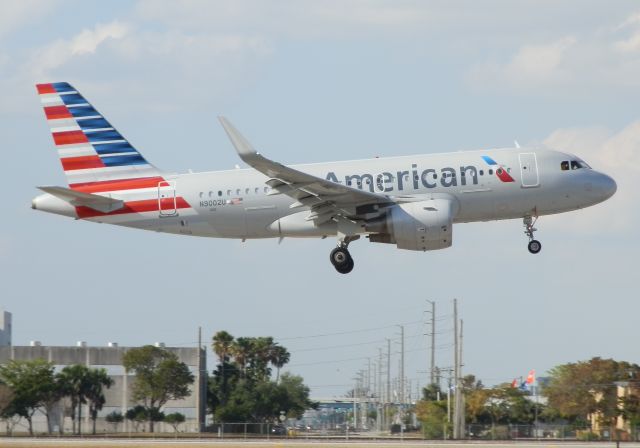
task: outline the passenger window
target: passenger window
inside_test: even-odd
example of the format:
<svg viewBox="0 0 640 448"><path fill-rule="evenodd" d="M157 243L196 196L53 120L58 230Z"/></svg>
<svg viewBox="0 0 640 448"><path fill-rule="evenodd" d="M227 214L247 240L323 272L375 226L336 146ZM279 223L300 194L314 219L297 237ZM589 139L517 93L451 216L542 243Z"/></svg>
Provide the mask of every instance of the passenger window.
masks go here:
<svg viewBox="0 0 640 448"><path fill-rule="evenodd" d="M571 161L571 169L574 170L581 168L578 162L576 161Z"/></svg>
<svg viewBox="0 0 640 448"><path fill-rule="evenodd" d="M255 194L259 194L259 189L257 186L255 189Z"/></svg>
<svg viewBox="0 0 640 448"><path fill-rule="evenodd" d="M484 175L484 171L483 170L479 170L479 173L482 177Z"/></svg>
<svg viewBox="0 0 640 448"><path fill-rule="evenodd" d="M491 176L493 173L493 169L489 169L488 172Z"/></svg>
<svg viewBox="0 0 640 448"><path fill-rule="evenodd" d="M209 193L208 194L210 198L213 197L213 191L209 191Z"/></svg>
<svg viewBox="0 0 640 448"><path fill-rule="evenodd" d="M236 189L236 195L238 195L238 197L241 193L241 189L237 188L239 189Z"/></svg>
<svg viewBox="0 0 640 448"><path fill-rule="evenodd" d="M268 193L268 187L264 187L264 193Z"/></svg>
<svg viewBox="0 0 640 448"><path fill-rule="evenodd" d="M222 195L222 191L218 191L218 196L221 197Z"/></svg>
<svg viewBox="0 0 640 448"><path fill-rule="evenodd" d="M227 196L230 196L231 195L231 191L229 188L227 191Z"/></svg>
<svg viewBox="0 0 640 448"><path fill-rule="evenodd" d="M561 164L561 170L564 171L569 170L569 162L567 161L562 161Z"/></svg>
<svg viewBox="0 0 640 448"><path fill-rule="evenodd" d="M245 189L245 193L247 196L250 192L250 189L248 188Z"/></svg>
<svg viewBox="0 0 640 448"><path fill-rule="evenodd" d="M199 195L200 198L203 198L204 194L203 192L200 192Z"/></svg>

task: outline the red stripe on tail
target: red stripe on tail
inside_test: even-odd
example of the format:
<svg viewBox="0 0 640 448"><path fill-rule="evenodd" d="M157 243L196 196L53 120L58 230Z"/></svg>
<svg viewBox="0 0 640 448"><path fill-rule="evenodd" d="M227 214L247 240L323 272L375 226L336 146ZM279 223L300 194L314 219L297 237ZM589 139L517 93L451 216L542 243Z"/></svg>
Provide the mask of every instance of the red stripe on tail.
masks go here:
<svg viewBox="0 0 640 448"><path fill-rule="evenodd" d="M52 119L73 118L72 114L71 114L66 106L62 105L63 106L54 106L44 107L44 110L46 117L48 120Z"/></svg>
<svg viewBox="0 0 640 448"><path fill-rule="evenodd" d="M75 143L90 143L83 131L67 131L65 132L57 132L53 133L53 141L58 145L71 145Z"/></svg>
<svg viewBox="0 0 640 448"><path fill-rule="evenodd" d="M55 89L52 84L48 83L50 84L37 84L36 87L38 91L39 94L44 94L57 93Z"/></svg>
<svg viewBox="0 0 640 448"><path fill-rule="evenodd" d="M82 169L101 168L105 166L99 156L95 155L96 156L87 156L73 157L61 158L61 160L64 171L68 171Z"/></svg>
<svg viewBox="0 0 640 448"><path fill-rule="evenodd" d="M56 145L62 145L82 143L88 143L88 140L85 134L81 131L67 131L63 132L52 133L53 138Z"/></svg>

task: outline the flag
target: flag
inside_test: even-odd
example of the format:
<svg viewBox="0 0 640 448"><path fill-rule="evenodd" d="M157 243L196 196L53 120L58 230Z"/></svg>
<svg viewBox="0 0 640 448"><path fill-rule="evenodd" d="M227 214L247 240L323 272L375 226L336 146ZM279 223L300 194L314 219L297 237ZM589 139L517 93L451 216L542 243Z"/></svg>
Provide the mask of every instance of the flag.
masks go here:
<svg viewBox="0 0 640 448"><path fill-rule="evenodd" d="M516 378L515 377L511 384L511 387L514 388L518 388L518 379Z"/></svg>
<svg viewBox="0 0 640 448"><path fill-rule="evenodd" d="M530 370L530 371L527 377L526 382L527 385L533 385L535 382L535 370Z"/></svg>

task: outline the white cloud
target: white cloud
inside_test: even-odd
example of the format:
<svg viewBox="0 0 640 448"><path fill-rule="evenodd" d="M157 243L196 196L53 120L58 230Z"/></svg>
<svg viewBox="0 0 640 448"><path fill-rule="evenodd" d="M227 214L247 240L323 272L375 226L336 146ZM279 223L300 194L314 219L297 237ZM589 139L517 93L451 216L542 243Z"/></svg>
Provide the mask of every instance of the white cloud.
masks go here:
<svg viewBox="0 0 640 448"><path fill-rule="evenodd" d="M501 88L508 87L518 90L563 83L571 80L572 75L567 65L568 54L577 43L577 39L572 36L567 36L546 44L526 45L520 47L507 63L488 62L476 66L470 71L469 80L475 85L484 87L488 86Z"/></svg>
<svg viewBox="0 0 640 448"><path fill-rule="evenodd" d="M640 11L630 16L613 31L616 32L624 32L629 29L631 35L626 38L620 39L613 43L614 50L623 53L631 53L640 51Z"/></svg>
<svg viewBox="0 0 640 448"><path fill-rule="evenodd" d="M469 70L467 79L472 86L479 90L502 90L506 88L514 92L539 95L556 95L571 92L581 92L585 89L600 89L604 88L621 89L640 86L640 13L633 13L621 24L616 26L606 25L599 28L557 38L549 42L526 43L519 46L504 60L495 60L478 63Z"/></svg>
<svg viewBox="0 0 640 448"><path fill-rule="evenodd" d="M110 39L121 39L128 33L128 27L117 20L106 24L98 24L92 29L85 29L75 36L70 39L59 39L36 50L30 59L26 64L26 70L27 74L36 79L44 79L50 76L49 73L54 69L66 64L73 58L95 53L99 46Z"/></svg>
<svg viewBox="0 0 640 448"><path fill-rule="evenodd" d="M640 174L640 120L637 120L616 133L601 127L573 128L559 129L551 133L544 141L547 146L576 154L584 159L595 168L612 176L617 181L618 189L614 197L603 203L576 213L564 215L560 218L549 217L545 219L562 228L589 233L598 233L608 230L629 230L638 225L639 217L637 205L640 199L636 185Z"/></svg>

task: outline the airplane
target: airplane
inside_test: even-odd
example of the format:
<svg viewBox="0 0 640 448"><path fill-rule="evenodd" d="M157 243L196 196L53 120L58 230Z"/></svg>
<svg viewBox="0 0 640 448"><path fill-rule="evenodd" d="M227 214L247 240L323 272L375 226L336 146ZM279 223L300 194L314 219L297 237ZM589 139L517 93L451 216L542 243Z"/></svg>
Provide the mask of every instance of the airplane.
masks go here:
<svg viewBox="0 0 640 448"><path fill-rule="evenodd" d="M73 87L67 81L36 85L69 186L40 186L43 193L33 199L31 208L78 219L168 233L205 237L246 239L269 238L337 238L337 246L330 252L330 262L340 274L353 271L354 262L347 246L363 236L373 243L393 244L400 249L422 251L443 249L452 246L453 224L522 218L530 254L538 254L543 246L534 236L537 217L581 209L605 201L617 191L616 182L609 176L593 169L577 156L544 147L520 147L457 152L287 166L269 159L255 150L225 117L218 118L239 156L251 168L220 171L175 174L157 169Z"/></svg>

